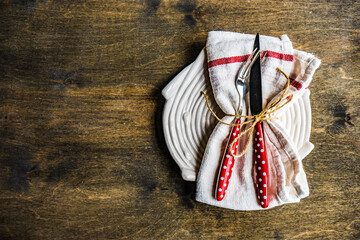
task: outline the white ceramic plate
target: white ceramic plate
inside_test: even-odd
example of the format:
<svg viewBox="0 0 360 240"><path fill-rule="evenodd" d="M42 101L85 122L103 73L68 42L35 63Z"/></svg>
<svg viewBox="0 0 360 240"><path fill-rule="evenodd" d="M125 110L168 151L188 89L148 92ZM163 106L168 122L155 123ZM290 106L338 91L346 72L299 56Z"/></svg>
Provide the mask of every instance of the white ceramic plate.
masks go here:
<svg viewBox="0 0 360 240"><path fill-rule="evenodd" d="M210 104L217 114L221 115L221 111L212 96L212 91L207 72L207 62L205 52L203 49L195 61L184 69L163 89L162 93L166 100L163 113L163 126L166 143L173 158L180 168L183 179L189 181L195 181L196 177L208 139L217 122L208 109L205 100L199 91L204 90L210 98ZM314 146L309 141L311 126L311 112L309 96L309 90L303 90L301 96L291 104L287 110L280 113L276 116L280 119L275 122L283 127L292 140L302 158L306 156Z"/></svg>

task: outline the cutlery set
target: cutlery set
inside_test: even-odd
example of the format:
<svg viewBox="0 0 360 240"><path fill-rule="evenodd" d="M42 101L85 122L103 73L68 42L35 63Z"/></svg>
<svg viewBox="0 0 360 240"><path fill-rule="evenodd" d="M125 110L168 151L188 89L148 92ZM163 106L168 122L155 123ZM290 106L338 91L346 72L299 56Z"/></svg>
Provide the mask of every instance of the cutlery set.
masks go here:
<svg viewBox="0 0 360 240"><path fill-rule="evenodd" d="M245 63L240 70L238 76L235 81L235 87L237 90L239 97L239 102L236 111L236 115L241 115L244 102L244 98L248 88L250 96L250 106L251 114L254 115L261 113L262 109L262 98L261 75L260 47L259 34L257 34L255 40L252 52ZM254 166L256 169L256 184L258 201L262 208L267 208L269 204L268 191L269 186L268 175L268 167L262 123L256 123L254 137ZM232 123L238 125L231 128L226 149L221 162L216 187L216 191L215 195L217 200L221 201L225 198L226 192L230 182L234 164L236 160L234 156L238 149L238 139L241 129L241 118L236 117ZM247 86L247 80L249 79L248 87ZM229 144L233 142L235 144Z"/></svg>

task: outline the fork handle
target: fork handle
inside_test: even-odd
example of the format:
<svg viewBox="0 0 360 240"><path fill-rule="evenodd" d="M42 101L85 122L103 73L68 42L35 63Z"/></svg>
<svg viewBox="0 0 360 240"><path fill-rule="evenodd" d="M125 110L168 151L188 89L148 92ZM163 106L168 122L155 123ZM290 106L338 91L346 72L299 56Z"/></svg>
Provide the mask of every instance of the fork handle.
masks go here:
<svg viewBox="0 0 360 240"><path fill-rule="evenodd" d="M264 139L263 134L262 124L257 122L255 130L256 128L254 139L254 148L255 164L257 176L256 175L257 189L258 199L260 204L262 208L267 208L269 203L268 192L268 187L269 189L268 182L269 184L268 177L268 164L267 159Z"/></svg>
<svg viewBox="0 0 360 240"><path fill-rule="evenodd" d="M216 191L215 195L217 200L221 201L224 199L227 189L229 185L229 181L231 177L235 160L235 159L231 154L231 152L236 155L239 140L236 140L231 149L231 146L229 146L235 138L239 135L240 131L240 126L236 126L232 128L226 148L226 150L223 156L218 175L218 178L216 186ZM240 124L241 122L240 118L238 118L235 122L236 124Z"/></svg>

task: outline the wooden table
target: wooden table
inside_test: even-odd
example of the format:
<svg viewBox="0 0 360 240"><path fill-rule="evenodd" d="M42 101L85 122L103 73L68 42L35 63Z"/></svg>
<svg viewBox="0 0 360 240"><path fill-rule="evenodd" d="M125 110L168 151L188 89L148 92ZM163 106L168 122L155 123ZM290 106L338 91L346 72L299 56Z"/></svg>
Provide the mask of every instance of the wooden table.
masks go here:
<svg viewBox="0 0 360 240"><path fill-rule="evenodd" d="M1 239L360 239L359 201L360 103L359 58L359 1L240 1L144 0L108 1L3 0L0 4L0 105L0 233ZM313 53L323 61L310 86L313 116L311 141L315 144L315 150L303 161L312 194L297 204L291 204L266 211L242 212L223 209L199 203L194 200L195 183L182 181L179 169L169 154L162 133L161 117L164 101L160 91L180 70L193 61L204 45L209 30L223 30L279 36L286 33L293 42L294 48Z"/></svg>

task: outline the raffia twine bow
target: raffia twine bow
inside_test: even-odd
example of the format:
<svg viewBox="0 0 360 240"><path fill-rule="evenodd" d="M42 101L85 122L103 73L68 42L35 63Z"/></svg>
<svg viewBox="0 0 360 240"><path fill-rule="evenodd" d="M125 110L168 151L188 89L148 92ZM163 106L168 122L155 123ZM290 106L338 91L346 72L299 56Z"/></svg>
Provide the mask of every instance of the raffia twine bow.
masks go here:
<svg viewBox="0 0 360 240"><path fill-rule="evenodd" d="M248 136L245 147L241 153L237 155L230 151L230 154L234 157L240 157L244 155L249 146L250 140L254 132L257 123L261 123L265 120L279 119L278 118L269 116L270 114L275 112L282 108L292 100L293 94L288 92L290 84L290 78L279 68L276 69L281 73L287 78L287 82L284 90L280 96L274 101L266 106L259 114L250 116L245 115L241 115L225 114L226 116L230 116L238 118L242 117L248 119L248 120L238 124L234 123L227 123L221 120L211 108L209 104L209 101L205 93L202 90L201 92L204 96L208 108L212 114L220 123L231 126L242 126L248 124L252 125L244 131L243 131L233 140L229 146L230 149L233 149L233 146L237 140L241 138L244 134L248 133ZM285 103L281 104L283 98L287 100Z"/></svg>

